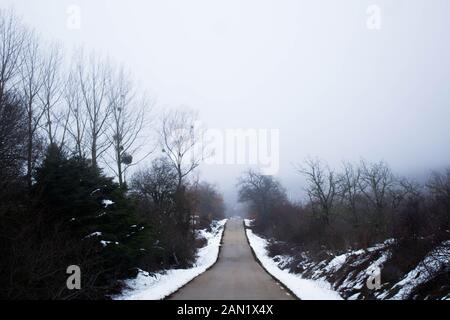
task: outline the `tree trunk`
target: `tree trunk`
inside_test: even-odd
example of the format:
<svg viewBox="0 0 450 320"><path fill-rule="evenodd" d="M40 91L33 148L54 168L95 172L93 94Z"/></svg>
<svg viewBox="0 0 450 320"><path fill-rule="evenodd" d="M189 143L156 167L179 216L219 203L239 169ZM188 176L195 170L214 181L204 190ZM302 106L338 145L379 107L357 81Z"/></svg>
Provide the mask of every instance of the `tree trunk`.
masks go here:
<svg viewBox="0 0 450 320"><path fill-rule="evenodd" d="M26 175L28 190L31 191L32 185L32 172L33 164L32 166L33 158L33 126L32 122L33 120L33 116L31 106L29 106L28 115L28 136L27 157L27 175Z"/></svg>
<svg viewBox="0 0 450 320"><path fill-rule="evenodd" d="M94 137L92 141L91 150L91 157L92 167L97 168L97 144L96 137Z"/></svg>
<svg viewBox="0 0 450 320"><path fill-rule="evenodd" d="M118 176L119 184L120 188L123 188L124 181L123 180L122 164L122 160L120 152L120 148L119 146L116 148L117 152L117 160Z"/></svg>

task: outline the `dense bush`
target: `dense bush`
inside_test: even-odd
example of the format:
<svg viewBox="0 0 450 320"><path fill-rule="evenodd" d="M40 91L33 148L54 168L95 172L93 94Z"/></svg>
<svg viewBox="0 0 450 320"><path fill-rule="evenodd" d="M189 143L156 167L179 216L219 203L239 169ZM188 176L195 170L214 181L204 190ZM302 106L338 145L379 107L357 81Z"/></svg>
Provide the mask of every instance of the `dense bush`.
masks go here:
<svg viewBox="0 0 450 320"><path fill-rule="evenodd" d="M194 238L194 234L191 224L190 218L193 211L191 200L187 197L186 186L178 187L178 177L172 165L163 157L152 162L150 168L140 171L134 175L131 183L133 196L138 206L138 212L140 217L150 225L152 225L156 231L152 253L152 257L148 261L150 270L154 270L163 266L186 267L192 263L195 257Z"/></svg>
<svg viewBox="0 0 450 320"><path fill-rule="evenodd" d="M208 228L213 220L221 220L225 218L225 206L223 198L221 194L217 191L216 187L208 183L196 183L188 188L189 199L192 199L192 203L194 210L195 214L193 223L194 222L198 228Z"/></svg>

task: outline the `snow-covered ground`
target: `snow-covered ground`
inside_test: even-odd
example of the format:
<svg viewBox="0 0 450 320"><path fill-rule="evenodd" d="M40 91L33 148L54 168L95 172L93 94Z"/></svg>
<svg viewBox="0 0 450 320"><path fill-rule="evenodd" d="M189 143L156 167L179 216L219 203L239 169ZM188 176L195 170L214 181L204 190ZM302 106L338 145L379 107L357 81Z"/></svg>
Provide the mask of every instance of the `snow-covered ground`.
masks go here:
<svg viewBox="0 0 450 320"><path fill-rule="evenodd" d="M266 249L267 241L253 234L251 230L246 231L251 244L257 256L267 270L295 293L300 299L322 299L322 291L324 287L326 296L333 299L333 294L337 294L341 297L348 300L377 299L381 300L388 299L398 300L411 299L450 299L450 294L447 289L449 284L434 281L435 277L450 270L450 241L444 241L427 255L414 267L410 271L392 278L392 273L397 270L391 261L396 245L396 240L390 239L363 250L351 250L339 255L335 255L331 252L324 252L328 257L318 261L312 258L309 252L291 251L292 254L269 257ZM420 287L426 284L434 285L429 294L420 291ZM368 286L368 280L372 283L374 276L379 279L378 286ZM245 220L246 225L251 227L252 220ZM390 275L390 281L384 279Z"/></svg>
<svg viewBox="0 0 450 320"><path fill-rule="evenodd" d="M134 279L127 280L126 284L128 288L119 296L114 298L118 300L161 300L175 292L182 287L207 270L217 262L219 250L224 230L227 220L222 220L213 224L211 233L204 230L199 231L199 235L208 241L207 245L199 250L197 260L195 266L189 269L173 269L151 275L144 271L139 272L138 276Z"/></svg>
<svg viewBox="0 0 450 320"><path fill-rule="evenodd" d="M342 298L337 292L332 290L330 284L322 280L310 280L302 278L300 275L289 272L287 269L280 269L278 265L283 264L283 259L288 260L290 257L279 257L277 262L268 256L266 248L268 241L254 234L252 230L246 228L246 233L249 240L250 244L258 259L266 270L294 293L299 298L303 300L342 300ZM245 220L246 227L251 225L251 220Z"/></svg>
<svg viewBox="0 0 450 320"><path fill-rule="evenodd" d="M424 258L422 262L417 265L418 266L404 276L402 280L397 283L392 289L398 289L400 290L390 299L395 300L409 299L415 288L431 279L436 272L440 270L443 264L448 266L450 263L449 259L450 255L450 241L446 241L437 248L431 252Z"/></svg>

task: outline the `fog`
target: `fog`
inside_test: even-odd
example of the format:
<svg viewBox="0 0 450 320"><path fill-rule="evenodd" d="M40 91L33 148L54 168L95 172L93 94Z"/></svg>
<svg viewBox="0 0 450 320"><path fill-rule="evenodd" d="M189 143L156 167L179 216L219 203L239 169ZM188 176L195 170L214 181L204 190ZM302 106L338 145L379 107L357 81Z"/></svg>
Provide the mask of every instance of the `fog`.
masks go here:
<svg viewBox="0 0 450 320"><path fill-rule="evenodd" d="M142 87L156 100L157 107L161 109L183 105L197 109L203 122L210 128L222 130L233 129L279 129L279 170L277 174L294 199L301 199L304 182L293 166L309 156L322 158L332 166L339 166L343 160L357 161L362 157L371 161L386 160L396 173L417 177L450 165L450 40L450 2L446 0L396 0L392 1L336 0L240 0L176 0L113 0L78 1L46 0L0 0L1 8L12 6L28 25L35 28L45 39L61 41L68 51L80 46L106 54L113 60L126 64ZM201 178L217 184L230 200L234 199L236 179L248 165L205 165L200 168ZM370 5L376 5L379 10L379 28L371 28L367 25L370 14L367 10ZM67 22L74 6L80 9L80 28L72 28Z"/></svg>

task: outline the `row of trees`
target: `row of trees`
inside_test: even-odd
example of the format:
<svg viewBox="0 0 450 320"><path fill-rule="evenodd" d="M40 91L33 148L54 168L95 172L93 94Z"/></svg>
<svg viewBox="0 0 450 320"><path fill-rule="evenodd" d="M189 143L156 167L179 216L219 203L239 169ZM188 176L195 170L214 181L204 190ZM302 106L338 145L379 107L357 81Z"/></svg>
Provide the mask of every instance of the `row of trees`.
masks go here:
<svg viewBox="0 0 450 320"><path fill-rule="evenodd" d="M385 162L371 163L362 160L359 164L344 163L340 171L332 170L324 161L309 159L302 165L297 167L298 171L307 181L307 189L308 201L299 204L290 202L283 187L275 178L264 176L256 172L248 172L240 179L240 201L248 203L250 210L257 218L256 228L261 232L278 239L296 243L311 248L325 248L339 250L351 248L364 248L379 241L383 241L389 238L415 242L426 237L429 244L437 244L449 238L450 220L450 170L440 173L433 173L424 185L395 175Z"/></svg>
<svg viewBox="0 0 450 320"><path fill-rule="evenodd" d="M213 187L193 181L192 176L206 152L199 145L202 139L203 129L195 127L197 114L188 108L164 112L156 128L158 133L157 145L148 138L149 105L145 96L136 92L130 77L125 71L94 55L87 56L80 50L70 62L65 61L62 49L56 45L47 45L11 12L0 11L0 257L0 298L17 299L102 299L120 291L123 279L136 275L139 268L150 272L171 267L186 267L195 260L196 244L192 217L202 215L210 221L223 215L223 199ZM66 284L68 266L77 265L81 270L81 290L69 290ZM131 177L128 170L151 156L156 159Z"/></svg>
<svg viewBox="0 0 450 320"><path fill-rule="evenodd" d="M94 54L86 55L80 48L69 62L65 57L62 47L55 43L46 43L33 31L29 29L10 11L1 11L0 16L0 50L1 54L0 67L0 100L9 95L10 100L20 100L25 109L25 122L26 148L24 156L26 160L26 171L28 186L32 186L32 174L37 165L38 153L43 151L43 140L67 150L74 151L81 158L89 158L93 166L106 165L116 175L120 185L123 185L126 173L131 164L136 164L138 159L133 159L139 152L148 137L143 134L148 123L150 104L144 94L137 93L130 75L123 67L117 67L107 60Z"/></svg>

